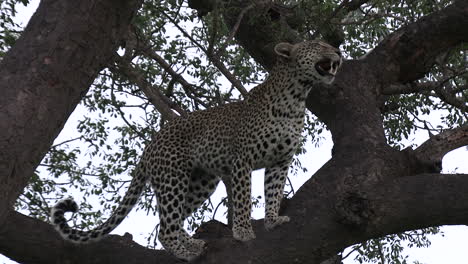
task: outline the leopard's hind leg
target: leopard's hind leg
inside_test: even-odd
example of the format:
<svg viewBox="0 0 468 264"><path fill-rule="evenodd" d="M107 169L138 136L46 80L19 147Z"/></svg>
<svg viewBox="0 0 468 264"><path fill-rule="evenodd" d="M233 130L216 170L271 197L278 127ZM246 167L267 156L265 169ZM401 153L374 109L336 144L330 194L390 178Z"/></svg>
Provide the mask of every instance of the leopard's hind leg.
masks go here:
<svg viewBox="0 0 468 264"><path fill-rule="evenodd" d="M202 252L195 252L187 248L181 239L186 232L183 228L184 210L186 195L188 191L191 171L187 164L186 159L182 158L179 159L172 157L171 162L163 162L165 165L158 169L165 174L156 176L151 182L156 193L160 222L159 239L164 248L180 259L189 261L199 256Z"/></svg>
<svg viewBox="0 0 468 264"><path fill-rule="evenodd" d="M212 194L215 191L220 179L216 176L205 172L199 169L197 169L192 172L190 179L188 191L185 198L184 213L184 219L188 217L206 201ZM183 228L181 233L180 238L185 247L189 250L196 252L202 252L205 247L205 243L203 240L197 239L192 238Z"/></svg>

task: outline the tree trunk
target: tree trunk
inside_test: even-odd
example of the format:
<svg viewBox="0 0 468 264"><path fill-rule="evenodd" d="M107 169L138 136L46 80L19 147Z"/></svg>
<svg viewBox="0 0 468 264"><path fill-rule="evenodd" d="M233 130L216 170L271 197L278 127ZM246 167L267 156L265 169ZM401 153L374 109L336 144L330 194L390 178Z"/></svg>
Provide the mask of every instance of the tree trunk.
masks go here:
<svg viewBox="0 0 468 264"><path fill-rule="evenodd" d="M41 160L62 128L68 117L86 93L98 72L110 62L126 31L131 19L139 5L139 1L49 1L42 1L24 32L1 62L0 71L0 134L0 192L2 196L0 203L0 234L9 228L4 224L15 201L26 185Z"/></svg>

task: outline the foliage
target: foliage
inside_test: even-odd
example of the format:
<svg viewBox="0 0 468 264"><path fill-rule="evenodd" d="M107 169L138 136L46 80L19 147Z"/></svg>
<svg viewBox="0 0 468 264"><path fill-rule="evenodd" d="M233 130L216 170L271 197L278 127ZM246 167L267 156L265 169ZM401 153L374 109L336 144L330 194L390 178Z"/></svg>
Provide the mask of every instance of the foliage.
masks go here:
<svg viewBox="0 0 468 264"><path fill-rule="evenodd" d="M437 227L432 227L419 230L410 231L398 234L390 235L383 237L369 240L361 244L350 247L349 257L351 253L357 253L354 258L359 263L372 263L383 264L387 263L402 264L407 264L408 255L404 255L403 249L406 247L412 248L413 247L428 247L431 245L428 235L438 234L441 230Z"/></svg>
<svg viewBox="0 0 468 264"><path fill-rule="evenodd" d="M17 5L21 4L25 6L29 4L29 0L2 0L0 3L0 60L6 52L13 46L17 39L20 35L21 31L20 32L20 27L13 19L17 13Z"/></svg>
<svg viewBox="0 0 468 264"><path fill-rule="evenodd" d="M429 84L435 86L435 91L425 91L420 93L391 96L385 104L394 108L384 114L384 122L389 142L392 145L402 147L401 140L409 138L412 133L419 129L425 130L432 134L438 133L445 129L461 126L468 121L468 115L466 111L466 101L468 101L468 94L466 90L461 88L466 86L468 82L467 70L468 66L467 53L466 45L441 57L435 66L433 71L427 75L424 79L419 81L420 84ZM443 93L448 93L451 97L458 99L461 104L465 104L465 108L461 108L452 101L444 101L440 98ZM441 118L434 122L430 115L434 116L436 112Z"/></svg>
<svg viewBox="0 0 468 264"><path fill-rule="evenodd" d="M163 1L145 1L133 23L133 27L128 40L119 52L120 60L101 72L74 114L75 128L70 139L63 136L52 146L23 194L17 202L17 208L30 215L44 220L48 218L49 207L59 199L72 193L81 202L77 225L83 228L91 228L104 220L119 201L130 180L132 171L145 145L156 131L163 127L168 118L155 108L142 85L158 92L185 113L235 101L242 97L242 90L236 83L228 81L232 76L246 87L253 87L265 77L266 71L250 57L248 53L229 36L232 32L224 23L220 10L210 13L202 19L182 1ZM347 11L343 6L344 1L331 0L315 1L283 1L300 8L305 21L296 29L306 36L326 37L326 30L341 30L344 35L343 50L348 58L358 58L366 54L391 32L449 4L448 0L426 0L420 1L402 0L390 2L381 0L367 1L359 8ZM444 128L458 126L467 122L467 113L455 105L441 99L437 91L428 90L421 94L388 95L382 115L389 143L396 148L408 147L406 141L415 131L422 130L437 132ZM404 243L410 246L425 247L430 244L427 235L437 233L438 228L429 228L370 240L352 248L358 253L356 260L361 263L366 262L379 263L380 256L392 263L406 263L401 251ZM467 47L463 46L441 57L431 73L418 83L430 82L440 87L440 93L447 92L466 103L468 93L463 87L467 85ZM13 19L17 3L28 4L27 0L5 0L0 3L0 57L8 50L22 31ZM187 221L191 231L195 229L199 223L226 208L226 198L219 201L208 201ZM310 113L307 117L304 142L311 139L317 145L326 127ZM155 214L154 196L148 189L138 205L138 209ZM291 171L300 174L306 172L297 158ZM166 63L180 78L171 73L157 58ZM154 232L148 236L148 244L155 242ZM433 113L438 113L441 117L433 123ZM258 206L261 197L252 197ZM306 150L302 148L298 154L303 154ZM139 78L143 79L142 83L135 82ZM130 66L130 73L125 71Z"/></svg>

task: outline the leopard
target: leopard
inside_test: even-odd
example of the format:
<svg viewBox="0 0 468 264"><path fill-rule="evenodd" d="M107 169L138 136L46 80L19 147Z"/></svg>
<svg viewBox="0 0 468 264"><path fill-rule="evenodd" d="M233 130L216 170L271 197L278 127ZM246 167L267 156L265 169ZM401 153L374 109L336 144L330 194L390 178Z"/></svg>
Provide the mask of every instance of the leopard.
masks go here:
<svg viewBox="0 0 468 264"><path fill-rule="evenodd" d="M177 117L158 131L144 150L133 172L133 178L122 201L105 222L94 229L89 231L78 230L69 226L65 217L65 212L77 212L78 206L72 197L61 200L51 209L51 222L64 239L76 243L86 243L99 240L121 223L138 201L147 184L150 183L156 197L160 223L159 240L164 248L178 258L187 261L193 260L201 255L207 246L205 240L192 238L183 227L184 221L212 195L221 179L228 177L232 190L232 205L233 209L232 228L233 238L240 241L248 241L256 238L251 222L251 172L265 167L264 180L265 214L264 225L268 231L291 220L288 216L279 215L280 204L284 194L284 188L290 166L300 144L304 127L307 95L314 85L321 84L325 87L332 83L342 62L341 51L321 40L311 40L296 43L281 42L274 46L276 62L265 81L252 89L242 100L190 113L186 116Z"/></svg>

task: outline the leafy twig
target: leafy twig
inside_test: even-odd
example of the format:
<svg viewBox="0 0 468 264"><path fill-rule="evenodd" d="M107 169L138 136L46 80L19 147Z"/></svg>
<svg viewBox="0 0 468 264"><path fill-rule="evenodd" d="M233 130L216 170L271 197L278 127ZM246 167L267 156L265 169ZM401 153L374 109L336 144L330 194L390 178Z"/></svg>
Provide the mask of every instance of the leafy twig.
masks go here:
<svg viewBox="0 0 468 264"><path fill-rule="evenodd" d="M174 19L164 12L161 13L168 18L180 32L199 48L206 54L208 58L213 64L228 80L243 96L246 96L248 93L246 89L237 78L232 75L226 67L219 59L217 56L209 54L208 50L205 48L189 34L182 28L179 26L177 22L173 20Z"/></svg>

